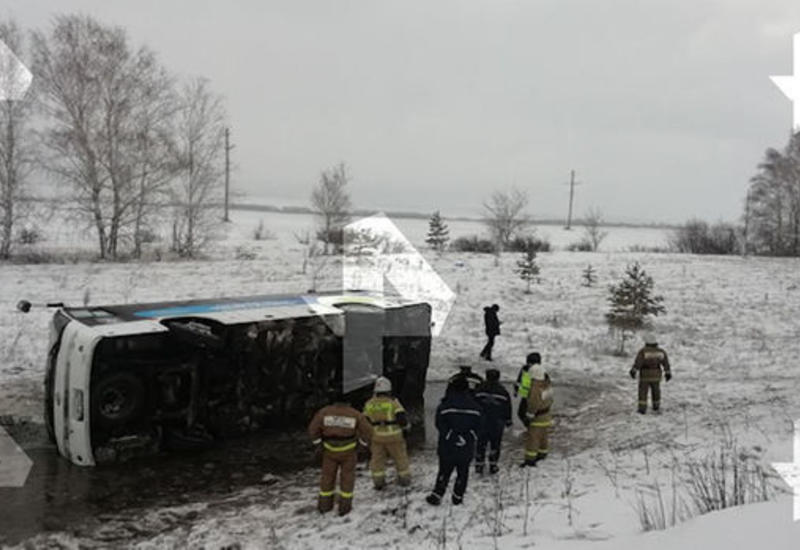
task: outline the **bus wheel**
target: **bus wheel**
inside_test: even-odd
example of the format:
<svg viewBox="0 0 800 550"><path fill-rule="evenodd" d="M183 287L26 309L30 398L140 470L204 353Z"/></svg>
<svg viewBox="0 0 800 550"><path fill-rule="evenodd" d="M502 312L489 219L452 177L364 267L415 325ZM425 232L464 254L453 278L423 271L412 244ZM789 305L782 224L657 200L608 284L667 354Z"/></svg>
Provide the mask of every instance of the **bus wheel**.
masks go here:
<svg viewBox="0 0 800 550"><path fill-rule="evenodd" d="M145 389L142 380L133 374L124 372L118 372L108 375L93 386L92 400L94 412L93 417L98 422L108 426L123 424L137 417L143 408L145 397Z"/></svg>

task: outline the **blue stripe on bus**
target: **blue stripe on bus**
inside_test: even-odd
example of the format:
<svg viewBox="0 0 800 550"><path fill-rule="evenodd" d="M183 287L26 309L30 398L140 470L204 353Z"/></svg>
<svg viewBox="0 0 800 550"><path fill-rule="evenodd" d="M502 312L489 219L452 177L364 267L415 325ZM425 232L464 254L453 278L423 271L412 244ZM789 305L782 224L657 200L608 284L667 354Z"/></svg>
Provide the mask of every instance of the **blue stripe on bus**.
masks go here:
<svg viewBox="0 0 800 550"><path fill-rule="evenodd" d="M167 317L209 313L241 310L274 307L296 305L313 302L317 298L309 297L294 297L275 300L254 301L242 302L228 302L179 306L150 310L140 311L133 313L137 317L149 318L160 317Z"/></svg>

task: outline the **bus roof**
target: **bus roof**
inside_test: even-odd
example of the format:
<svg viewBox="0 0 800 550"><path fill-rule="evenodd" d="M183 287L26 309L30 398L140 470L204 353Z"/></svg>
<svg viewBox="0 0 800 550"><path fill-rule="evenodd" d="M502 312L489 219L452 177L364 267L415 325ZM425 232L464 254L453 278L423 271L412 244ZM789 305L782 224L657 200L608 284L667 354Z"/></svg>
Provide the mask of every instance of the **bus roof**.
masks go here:
<svg viewBox="0 0 800 550"><path fill-rule="evenodd" d="M359 303L385 308L397 307L414 303L396 296L387 296L377 293L365 291L324 291L326 292L303 294L278 294L235 297L227 297L133 304L78 307L65 307L64 311L71 317L89 326L94 326L143 321L148 320L153 321L181 317L198 317L211 318L227 324L291 318L342 313L333 306L342 303Z"/></svg>

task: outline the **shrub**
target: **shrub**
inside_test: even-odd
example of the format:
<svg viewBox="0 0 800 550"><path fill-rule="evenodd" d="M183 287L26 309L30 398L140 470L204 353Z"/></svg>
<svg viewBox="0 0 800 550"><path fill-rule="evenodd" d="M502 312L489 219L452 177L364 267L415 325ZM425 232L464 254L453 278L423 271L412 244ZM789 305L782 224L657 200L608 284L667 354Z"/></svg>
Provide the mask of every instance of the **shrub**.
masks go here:
<svg viewBox="0 0 800 550"><path fill-rule="evenodd" d="M567 251L574 252L590 252L594 251L592 243L585 239L580 239L582 240L576 242L570 243L567 247Z"/></svg>
<svg viewBox="0 0 800 550"><path fill-rule="evenodd" d="M674 231L671 240L672 247L678 252L697 254L738 254L740 250L739 237L739 231L737 227L728 223L720 222L712 226L701 220L694 219L688 221Z"/></svg>
<svg viewBox="0 0 800 550"><path fill-rule="evenodd" d="M28 245L33 245L38 243L44 240L43 236L40 230L34 226L21 228L18 233L17 240L19 244Z"/></svg>
<svg viewBox="0 0 800 550"><path fill-rule="evenodd" d="M464 236L456 238L452 243L452 249L459 252L495 253L496 248L494 243L491 240L472 235L474 236Z"/></svg>
<svg viewBox="0 0 800 550"><path fill-rule="evenodd" d="M518 236L513 238L508 244L507 251L525 253L532 249L535 252L549 252L551 249L551 245L549 241L528 235L529 236Z"/></svg>

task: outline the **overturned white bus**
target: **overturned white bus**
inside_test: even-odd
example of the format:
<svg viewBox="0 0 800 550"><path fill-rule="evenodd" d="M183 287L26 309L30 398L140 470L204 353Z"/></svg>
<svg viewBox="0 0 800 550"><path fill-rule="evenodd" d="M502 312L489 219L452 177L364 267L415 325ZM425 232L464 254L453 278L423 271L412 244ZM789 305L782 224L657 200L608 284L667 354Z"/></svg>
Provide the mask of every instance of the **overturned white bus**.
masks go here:
<svg viewBox="0 0 800 550"><path fill-rule="evenodd" d="M360 292L330 292L304 295L276 295L113 306L60 307L51 322L50 348L45 383L45 417L48 430L60 453L78 466L112 462L165 450L195 448L258 430L285 430L303 427L315 410L342 392L358 407L369 395L375 377L386 375L413 418L421 419L424 412L423 396L431 346L431 307L424 303Z"/></svg>

